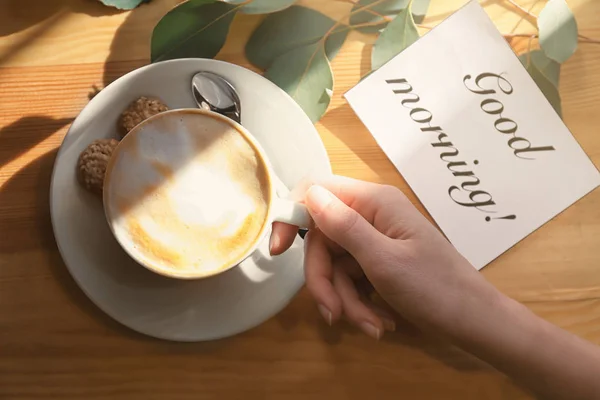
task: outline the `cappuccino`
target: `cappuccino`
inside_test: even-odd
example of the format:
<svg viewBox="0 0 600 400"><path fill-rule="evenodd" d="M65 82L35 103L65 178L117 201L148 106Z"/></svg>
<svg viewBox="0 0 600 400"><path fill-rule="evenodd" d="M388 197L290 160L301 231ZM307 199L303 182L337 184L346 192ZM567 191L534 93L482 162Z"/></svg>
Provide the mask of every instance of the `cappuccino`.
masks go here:
<svg viewBox="0 0 600 400"><path fill-rule="evenodd" d="M107 170L104 201L110 223L118 239L132 244L131 254L156 271L170 276L191 277L211 275L240 261L261 237L267 223L271 194L269 171L259 152L248 138L233 123L210 113L172 111L157 115L134 128L120 143Z"/></svg>

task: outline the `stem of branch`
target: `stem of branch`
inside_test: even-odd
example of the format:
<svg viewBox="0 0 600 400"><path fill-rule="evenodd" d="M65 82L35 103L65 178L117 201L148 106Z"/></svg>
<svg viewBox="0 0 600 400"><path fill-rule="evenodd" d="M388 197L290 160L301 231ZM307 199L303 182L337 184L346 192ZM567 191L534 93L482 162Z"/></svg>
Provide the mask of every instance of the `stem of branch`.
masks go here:
<svg viewBox="0 0 600 400"><path fill-rule="evenodd" d="M366 11L373 15L377 16L381 18L386 22L389 22L393 20L393 18L391 18L380 13L376 11L370 9L366 10Z"/></svg>
<svg viewBox="0 0 600 400"><path fill-rule="evenodd" d="M508 0L506 1L524 13L529 16L537 19L537 16L517 3L513 0Z"/></svg>
<svg viewBox="0 0 600 400"><path fill-rule="evenodd" d="M581 42L585 43L589 43L600 44L600 40L596 39L590 38L586 36L579 34L578 36Z"/></svg>
<svg viewBox="0 0 600 400"><path fill-rule="evenodd" d="M514 34L503 34L504 38L507 39L511 39L517 37L525 37L530 38L530 42L533 39L537 38L540 36L538 34L522 33L518 33ZM600 40L588 37L584 35L580 34L578 34L579 42L586 43L596 44L600 44Z"/></svg>
<svg viewBox="0 0 600 400"><path fill-rule="evenodd" d="M532 40L533 42L534 37L538 36L537 35L533 35L529 38L527 52L528 52L527 65L531 64L530 63L531 53Z"/></svg>
<svg viewBox="0 0 600 400"><path fill-rule="evenodd" d="M375 0L373 3L363 6L360 7L355 10L352 11L346 16L350 17L355 14L364 11L369 11L371 7L373 7L383 2L389 0ZM325 33L321 40L321 42L324 46L327 39L336 28L340 25L341 25L341 19L340 19ZM380 22L376 23L372 24L374 25L379 24ZM353 3L355 2L350 1Z"/></svg>
<svg viewBox="0 0 600 400"><path fill-rule="evenodd" d="M507 39L511 39L517 37L526 37L532 39L538 37L538 35L537 34L523 33L518 33L514 34L503 34L503 36Z"/></svg>

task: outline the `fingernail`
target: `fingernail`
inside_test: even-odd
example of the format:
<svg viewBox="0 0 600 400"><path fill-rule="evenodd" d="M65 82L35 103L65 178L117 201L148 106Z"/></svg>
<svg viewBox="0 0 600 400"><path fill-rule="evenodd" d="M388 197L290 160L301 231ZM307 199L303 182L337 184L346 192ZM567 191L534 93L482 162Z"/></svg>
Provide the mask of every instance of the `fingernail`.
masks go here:
<svg viewBox="0 0 600 400"><path fill-rule="evenodd" d="M381 339L381 333L380 329L379 329L372 324L368 322L364 322L360 324L360 328L362 329L364 333L373 338L377 340Z"/></svg>
<svg viewBox="0 0 600 400"><path fill-rule="evenodd" d="M325 320L328 325L331 326L332 324L332 313L324 306L319 304L317 307L322 316Z"/></svg>
<svg viewBox="0 0 600 400"><path fill-rule="evenodd" d="M324 188L316 185L313 185L308 191L306 197L306 204L310 210L315 213L319 213L326 207L334 200L333 194Z"/></svg>
<svg viewBox="0 0 600 400"><path fill-rule="evenodd" d="M388 331L393 332L396 330L396 324L394 320L387 318L382 318L382 321L384 326L384 330Z"/></svg>
<svg viewBox="0 0 600 400"><path fill-rule="evenodd" d="M272 235L270 239L269 248L270 253L272 256L273 252L273 249L278 246L279 246L280 242L280 239L278 235Z"/></svg>

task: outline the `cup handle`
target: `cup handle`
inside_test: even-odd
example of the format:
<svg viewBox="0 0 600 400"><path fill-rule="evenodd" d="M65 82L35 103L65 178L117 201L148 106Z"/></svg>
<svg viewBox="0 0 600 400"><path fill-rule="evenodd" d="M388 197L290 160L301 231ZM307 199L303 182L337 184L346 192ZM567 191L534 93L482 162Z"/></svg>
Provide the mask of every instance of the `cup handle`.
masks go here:
<svg viewBox="0 0 600 400"><path fill-rule="evenodd" d="M306 206L300 203L289 200L276 197L273 202L272 208L273 216L273 221L281 222L296 226L304 229L308 229L314 226L314 222Z"/></svg>

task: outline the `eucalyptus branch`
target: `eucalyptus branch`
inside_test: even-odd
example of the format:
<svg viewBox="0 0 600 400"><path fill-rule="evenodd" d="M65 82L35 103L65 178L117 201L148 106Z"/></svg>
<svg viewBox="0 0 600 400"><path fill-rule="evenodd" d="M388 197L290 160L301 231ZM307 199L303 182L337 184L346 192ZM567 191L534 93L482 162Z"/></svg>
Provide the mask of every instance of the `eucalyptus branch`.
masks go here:
<svg viewBox="0 0 600 400"><path fill-rule="evenodd" d="M378 12L374 10L368 9L366 11L373 15L377 16L381 18L386 22L391 22L393 19ZM380 23L382 22L377 22Z"/></svg>
<svg viewBox="0 0 600 400"><path fill-rule="evenodd" d="M366 27L370 27L377 26L381 24L381 21L375 21L373 22L363 23L351 25L348 25L348 28L353 29Z"/></svg>
<svg viewBox="0 0 600 400"><path fill-rule="evenodd" d="M525 33L511 33L509 34L503 34L504 38L506 39L510 39L518 37L535 38L539 36L537 34Z"/></svg>
<svg viewBox="0 0 600 400"><path fill-rule="evenodd" d="M252 2L254 0L245 0L245 1L237 5L231 9L216 18L205 26L204 29L206 29L213 25L217 23L228 15L236 12L242 7ZM156 58L153 62L164 60L166 55L172 52L175 48L171 48L160 56ZM195 33L183 39L182 38L182 42L186 42L192 39Z"/></svg>
<svg viewBox="0 0 600 400"><path fill-rule="evenodd" d="M519 5L516 1L512 0L507 0L507 2L527 15L533 18L537 19L537 16L534 14L530 12L530 10L525 9L523 6Z"/></svg>
<svg viewBox="0 0 600 400"><path fill-rule="evenodd" d="M349 12L345 17L350 17L355 14L361 12L370 10L372 6L373 7L379 4L390 0L377 0L372 3L358 8ZM341 23L341 18L326 32L321 40L323 47L327 39L331 34ZM381 23L378 22L372 25L377 25Z"/></svg>
<svg viewBox="0 0 600 400"><path fill-rule="evenodd" d="M510 39L518 37L530 38L530 40L537 38L539 38L539 34L525 33L516 33L512 34L503 34L504 38L506 39ZM580 34L578 34L579 42L581 43L600 44L600 40L588 37L584 35Z"/></svg>
<svg viewBox="0 0 600 400"><path fill-rule="evenodd" d="M596 39L590 38L581 34L578 34L579 41L583 43L589 43L596 44L600 44L600 40Z"/></svg>
<svg viewBox="0 0 600 400"><path fill-rule="evenodd" d="M369 8L368 8L364 10L364 11L375 16L377 16L384 20L386 22L390 22L394 19ZM338 1L349 3L354 5L358 5L360 1L356 0L340 0ZM366 6L364 7L372 7L373 5L374 4L370 4ZM382 23L383 22L379 21L378 20L377 25ZM383 0L386 1L390 1L388 0ZM366 25L369 26L371 25Z"/></svg>
<svg viewBox="0 0 600 400"><path fill-rule="evenodd" d="M323 36L318 43L319 44L312 55L310 57L308 61L306 69L303 72L300 78L301 81L307 73L312 63L312 61L319 51L323 51L326 57L325 49L325 45L326 41L331 34L342 24L341 19L338 19L333 25ZM363 11L388 0L377 0L372 3L358 8L348 13L347 17L350 17L355 14ZM299 86L297 86L294 93L291 97L295 97L297 91Z"/></svg>
<svg viewBox="0 0 600 400"><path fill-rule="evenodd" d="M535 35L531 35L531 36L528 41L527 54L528 54L527 59L527 65L529 65L531 57L531 52L532 42L534 38L538 36L536 33Z"/></svg>

